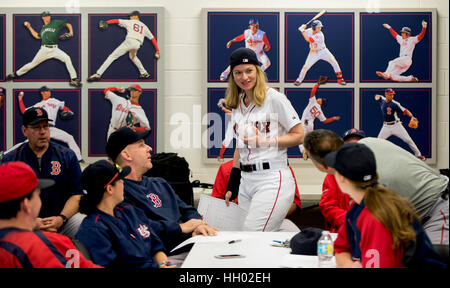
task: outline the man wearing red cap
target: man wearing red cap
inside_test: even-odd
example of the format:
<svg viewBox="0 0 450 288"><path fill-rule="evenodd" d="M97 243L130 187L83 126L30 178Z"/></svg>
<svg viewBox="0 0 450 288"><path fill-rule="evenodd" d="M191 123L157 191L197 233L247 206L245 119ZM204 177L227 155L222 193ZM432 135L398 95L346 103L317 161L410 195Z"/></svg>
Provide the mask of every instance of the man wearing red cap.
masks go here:
<svg viewBox="0 0 450 288"><path fill-rule="evenodd" d="M109 87L104 90L105 98L111 102L112 106L112 110L110 123L107 135L107 139L115 131L120 128L125 126L133 128L135 131L142 132L146 130L151 130L150 125L145 113L145 112L139 103L139 99L142 94L142 89L140 85L136 84L128 88L130 94L126 99L117 95L113 92L125 93L125 88L121 87Z"/></svg>
<svg viewBox="0 0 450 288"><path fill-rule="evenodd" d="M38 179L31 167L22 162L11 162L0 165L0 268L91 268L100 267L85 259L68 237L56 233L36 231L33 232L42 204L40 197L40 190L51 186L56 182L49 179Z"/></svg>

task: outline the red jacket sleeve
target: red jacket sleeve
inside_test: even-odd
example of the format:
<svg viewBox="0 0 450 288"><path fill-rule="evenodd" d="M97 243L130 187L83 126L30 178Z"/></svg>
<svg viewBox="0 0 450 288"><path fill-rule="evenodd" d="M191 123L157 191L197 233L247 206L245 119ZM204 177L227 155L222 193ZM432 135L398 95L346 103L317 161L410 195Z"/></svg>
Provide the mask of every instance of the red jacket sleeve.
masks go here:
<svg viewBox="0 0 450 288"><path fill-rule="evenodd" d="M108 20L107 23L110 24L118 24L119 23L119 19L110 19L112 20Z"/></svg>
<svg viewBox="0 0 450 288"><path fill-rule="evenodd" d="M26 108L23 102L23 100L19 100L19 108L21 113L24 114L26 110Z"/></svg>
<svg viewBox="0 0 450 288"><path fill-rule="evenodd" d="M328 229L332 232L338 231L339 227L345 223L345 215L348 210L349 206L349 195L343 193L336 182L335 176L331 174L327 174L324 180L322 188L322 195L319 204L320 209L325 219L326 229Z"/></svg>
<svg viewBox="0 0 450 288"><path fill-rule="evenodd" d="M395 38L395 40L398 35L392 27L389 29L389 31L394 38Z"/></svg>
<svg viewBox="0 0 450 288"><path fill-rule="evenodd" d="M341 253L346 252L351 253L350 245L348 240L347 237L346 225L341 225L341 226L338 231L338 235L335 241L334 242L334 249L335 253Z"/></svg>
<svg viewBox="0 0 450 288"><path fill-rule="evenodd" d="M379 221L371 214L366 207L361 213L358 219L357 226L361 234L360 246L361 252L361 263L364 268L403 268L402 260L403 252L401 248L393 250L392 247L393 240L390 231Z"/></svg>
<svg viewBox="0 0 450 288"><path fill-rule="evenodd" d="M224 163L219 167L213 187L211 196L217 198L224 199L230 176L231 170L233 166L233 160Z"/></svg>

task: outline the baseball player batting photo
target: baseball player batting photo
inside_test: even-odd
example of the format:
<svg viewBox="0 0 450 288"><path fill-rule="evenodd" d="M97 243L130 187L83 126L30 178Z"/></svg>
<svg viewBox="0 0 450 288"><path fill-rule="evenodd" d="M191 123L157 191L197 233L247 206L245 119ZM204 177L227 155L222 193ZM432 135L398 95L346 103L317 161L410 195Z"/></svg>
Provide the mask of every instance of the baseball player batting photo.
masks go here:
<svg viewBox="0 0 450 288"><path fill-rule="evenodd" d="M400 82L419 82L419 79L413 75L403 76L405 75L401 75L406 72L411 67L412 63L413 54L415 47L425 36L427 28L427 23L424 19L421 24L422 24L422 28L421 33L415 36L412 36L412 29L408 27L404 27L400 30L401 35L398 35L396 31L388 24L383 24L383 27L389 30L390 33L394 38L400 46L399 57L396 58L390 61L389 62L388 66L384 72L376 71L377 75L385 80L390 80Z"/></svg>
<svg viewBox="0 0 450 288"><path fill-rule="evenodd" d="M399 138L407 144L413 152L415 156L421 160L425 161L426 159L421 153L413 140L406 130L403 126L401 121L398 115L402 114L411 118L410 123L408 124L410 128L417 129L419 121L413 115L409 110L401 106L401 104L393 99L396 92L391 88L385 89L385 96L377 94L374 96L376 101L379 102L384 121L381 129L378 135L378 138L387 139L391 136L395 136Z"/></svg>
<svg viewBox="0 0 450 288"><path fill-rule="evenodd" d="M72 63L71 57L65 52L58 47L59 41L72 39L74 35L73 25L65 20L57 19L52 21L52 15L48 10L41 13L43 25L39 33L34 29L29 21L23 21L24 26L34 38L41 41L41 45L31 62L29 62L13 73L7 75L6 82L17 78L25 74L43 62L50 59L56 59L64 63L70 76L70 85L76 87L81 87L81 83L77 78L77 73Z"/></svg>
<svg viewBox="0 0 450 288"><path fill-rule="evenodd" d="M323 25L320 20L314 20L311 24L311 28L307 28L308 24L302 24L298 29L301 33L305 41L309 43L310 51L297 79L295 80L294 85L298 86L301 85L307 73L312 66L317 62L321 60L328 62L333 68L337 78L337 83L341 85L346 85L340 66L333 54L329 51L325 44L325 37L322 31Z"/></svg>
<svg viewBox="0 0 450 288"><path fill-rule="evenodd" d="M160 51L156 39L146 24L140 20L141 16L140 11L134 11L129 14L129 19L120 19L100 20L97 27L102 31L107 31L109 26L115 24L122 28L124 28L127 32L125 39L106 59L101 66L97 69L96 73L91 75L88 79L89 82L95 81L99 81L104 73L114 61L127 53L131 62L135 65L139 72L138 79L146 79L150 78L150 75L142 63L137 54L138 51L144 42L145 38L149 39L153 45L155 51L153 56L157 61L160 57Z"/></svg>
<svg viewBox="0 0 450 288"><path fill-rule="evenodd" d="M319 86L326 84L328 81L328 77L322 75L312 89L311 92L308 104L304 110L302 115L301 122L305 135L310 132L314 130L314 122L316 118L320 120L323 124L333 123L331 122L340 120L340 116L335 116L328 118L326 118L321 108L325 108L327 105L327 98L323 97L317 99L316 94ZM304 151L303 143L299 147L300 151L302 154L305 161L309 158Z"/></svg>
<svg viewBox="0 0 450 288"><path fill-rule="evenodd" d="M255 18L251 18L249 21L249 28L239 35L227 42L226 47L228 50L232 45L233 43L245 41L245 47L251 49L256 53L258 61L261 63L261 68L264 72L269 68L271 64L270 60L265 52L269 52L271 48L269 40L267 35L264 31L259 29L260 25L259 20ZM220 81L227 81L230 73L230 65L220 74Z"/></svg>

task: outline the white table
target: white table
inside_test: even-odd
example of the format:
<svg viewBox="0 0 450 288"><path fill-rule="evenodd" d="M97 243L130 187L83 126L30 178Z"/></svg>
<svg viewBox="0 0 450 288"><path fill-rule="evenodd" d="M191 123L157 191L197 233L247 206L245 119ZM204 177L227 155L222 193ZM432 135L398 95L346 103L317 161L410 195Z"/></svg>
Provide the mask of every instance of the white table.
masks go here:
<svg viewBox="0 0 450 288"><path fill-rule="evenodd" d="M291 249L282 247L274 247L270 245L273 240L277 240L284 241L291 238L297 233L293 232L240 232L222 232L225 233L236 233L236 239L243 238L240 242L229 244L225 242L199 243L195 243L181 267L184 268L276 268L281 267L281 262L284 256L290 253ZM240 254L245 255L245 258L222 259L218 259L213 256L222 254ZM238 237L240 235L245 237Z"/></svg>

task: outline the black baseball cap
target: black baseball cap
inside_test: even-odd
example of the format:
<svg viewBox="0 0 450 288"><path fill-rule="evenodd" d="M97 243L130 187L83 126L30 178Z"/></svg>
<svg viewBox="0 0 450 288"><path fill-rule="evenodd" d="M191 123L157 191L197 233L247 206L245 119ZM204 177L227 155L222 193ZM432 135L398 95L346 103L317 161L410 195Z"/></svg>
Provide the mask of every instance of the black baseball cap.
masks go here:
<svg viewBox="0 0 450 288"><path fill-rule="evenodd" d="M140 12L135 10L136 11L132 11L129 15L130 16L139 16L140 18Z"/></svg>
<svg viewBox="0 0 450 288"><path fill-rule="evenodd" d="M127 166L121 167L107 160L100 160L90 165L83 170L81 178L83 189L87 191L88 194L92 195L91 193L103 193L107 186L111 184L120 179L124 179L131 171L131 167Z"/></svg>
<svg viewBox="0 0 450 288"><path fill-rule="evenodd" d="M230 56L230 67L233 72L233 68L238 65L243 64L249 64L260 65L255 52L248 48L242 47L233 51Z"/></svg>
<svg viewBox="0 0 450 288"><path fill-rule="evenodd" d="M33 125L43 121L52 121L54 120L48 118L48 114L45 109L38 107L29 107L24 113L22 117L24 126Z"/></svg>
<svg viewBox="0 0 450 288"><path fill-rule="evenodd" d="M51 89L47 86L43 85L45 86L43 86L40 88L40 92L51 91Z"/></svg>
<svg viewBox="0 0 450 288"><path fill-rule="evenodd" d="M346 131L345 132L342 137L344 141L350 137L353 136L359 136L361 139L366 137L365 132L362 130L360 130L353 128Z"/></svg>
<svg viewBox="0 0 450 288"><path fill-rule="evenodd" d="M302 230L291 238L290 242L291 254L310 255L317 255L317 243L322 235L322 229L313 227L309 227Z"/></svg>
<svg viewBox="0 0 450 288"><path fill-rule="evenodd" d="M351 180L361 182L366 182L372 180L376 175L376 162L374 153L366 145L358 143L346 143L336 151L327 154L324 159L326 165L334 169L345 177Z"/></svg>
<svg viewBox="0 0 450 288"><path fill-rule="evenodd" d="M151 129L147 130L143 132L137 132L133 129L125 126L120 128L111 134L108 139L106 146L106 151L108 156L114 161L123 149L130 144L134 143L142 139L146 139L151 133Z"/></svg>

